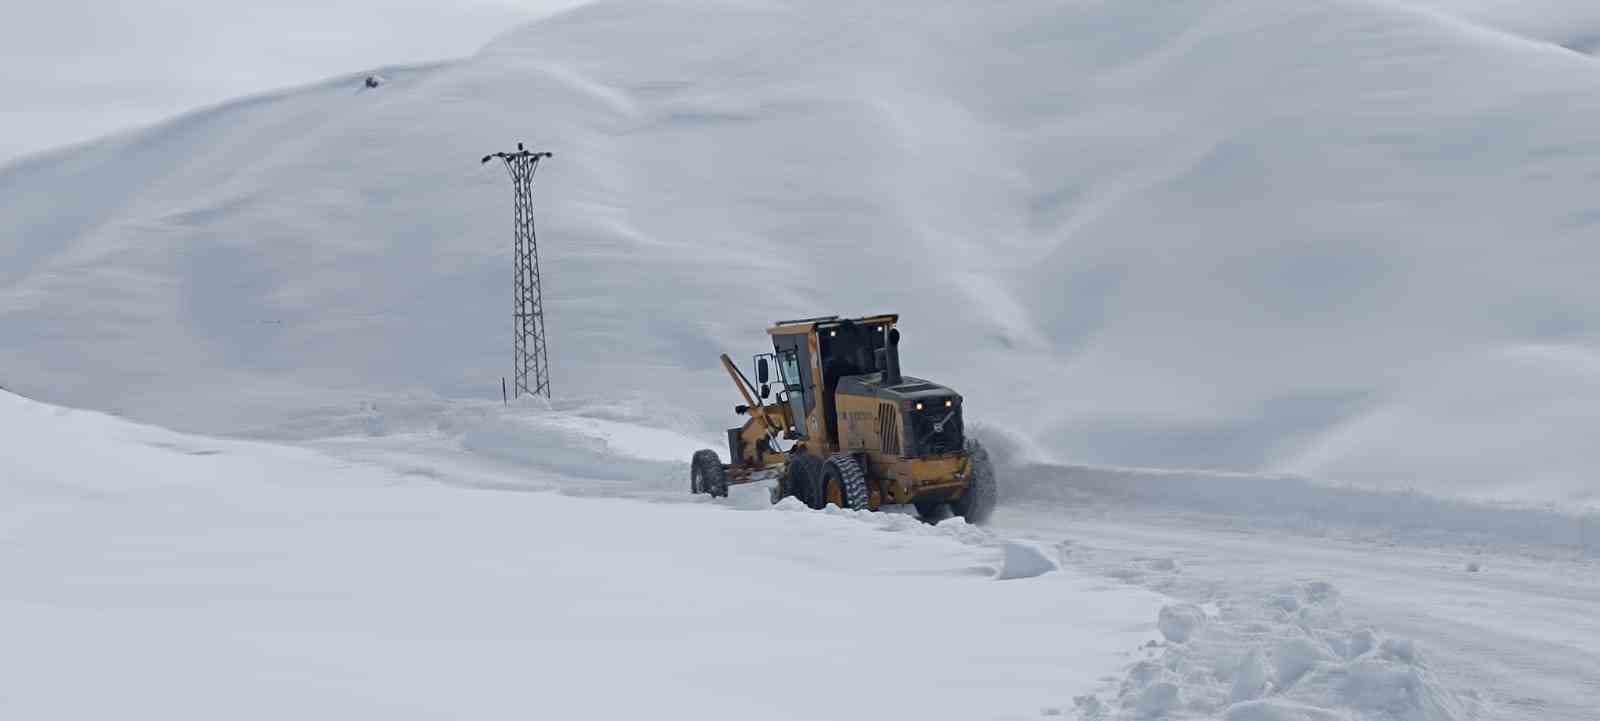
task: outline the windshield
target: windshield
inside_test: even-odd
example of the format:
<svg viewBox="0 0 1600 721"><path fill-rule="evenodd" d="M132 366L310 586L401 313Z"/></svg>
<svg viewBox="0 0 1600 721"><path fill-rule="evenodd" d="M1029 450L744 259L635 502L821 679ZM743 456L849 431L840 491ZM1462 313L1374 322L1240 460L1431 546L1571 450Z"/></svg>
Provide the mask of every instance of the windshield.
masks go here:
<svg viewBox="0 0 1600 721"><path fill-rule="evenodd" d="M779 356L780 375L786 389L792 391L800 390L801 382L797 354L793 351L784 351Z"/></svg>

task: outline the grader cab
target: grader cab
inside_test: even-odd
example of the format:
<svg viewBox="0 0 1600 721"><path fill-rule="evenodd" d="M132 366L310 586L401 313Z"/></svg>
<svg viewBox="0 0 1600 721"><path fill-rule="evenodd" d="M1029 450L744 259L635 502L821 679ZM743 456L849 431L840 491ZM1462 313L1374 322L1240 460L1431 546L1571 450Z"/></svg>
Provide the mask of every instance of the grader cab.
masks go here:
<svg viewBox="0 0 1600 721"><path fill-rule="evenodd" d="M885 504L913 504L925 518L938 515L945 506L974 524L986 520L996 502L995 477L986 451L963 431L963 398L949 387L901 374L897 315L887 314L848 319L831 316L777 322L769 330L774 350L754 356L754 382L724 354L720 361L745 400L734 411L749 418L741 427L728 430L728 463L724 464L714 449L696 451L691 462L691 492L725 496L730 485L774 480L773 501L792 495L812 508L876 509Z"/></svg>

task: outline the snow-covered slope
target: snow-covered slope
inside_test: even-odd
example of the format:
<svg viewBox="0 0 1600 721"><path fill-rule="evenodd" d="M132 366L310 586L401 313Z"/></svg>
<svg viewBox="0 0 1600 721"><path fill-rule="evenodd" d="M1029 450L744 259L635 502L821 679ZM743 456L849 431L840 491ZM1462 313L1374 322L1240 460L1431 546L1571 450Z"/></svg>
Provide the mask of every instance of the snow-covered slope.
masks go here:
<svg viewBox="0 0 1600 721"><path fill-rule="evenodd" d="M931 528L907 516L856 517L794 508L752 513L706 502L666 504L532 492L470 490L300 449L183 435L86 412L54 408L0 392L0 424L8 440L0 465L0 629L7 650L0 654L0 717L45 719L145 718L209 719L506 717L631 718L689 713L704 719L1032 718L1095 692L1154 632L1163 596L1050 565L1023 579L995 580L1006 560L996 539L955 519ZM531 486L556 476L525 467L520 478Z"/></svg>
<svg viewBox="0 0 1600 721"><path fill-rule="evenodd" d="M476 159L519 140L557 152L538 188L556 393L572 397L633 397L654 408L686 408L699 433L734 419L714 354L759 351L766 321L825 312L902 312L908 370L960 387L974 416L1042 458L1080 463L1269 470L1362 484L1570 502L1596 493L1594 427L1600 405L1595 167L1600 150L1600 63L1459 2L1206 0L1178 3L640 2L603 2L510 32L461 63L384 70L388 85L360 92L355 76L194 113L160 126L0 169L0 383L49 400L116 411L189 429L302 435L373 401L495 396L507 361L509 191L503 174Z"/></svg>
<svg viewBox="0 0 1600 721"><path fill-rule="evenodd" d="M1402 0L1410 5L1444 14L1461 21L1533 41L1550 43L1581 54L1594 55L1600 52L1600 7L1593 4L1568 0Z"/></svg>

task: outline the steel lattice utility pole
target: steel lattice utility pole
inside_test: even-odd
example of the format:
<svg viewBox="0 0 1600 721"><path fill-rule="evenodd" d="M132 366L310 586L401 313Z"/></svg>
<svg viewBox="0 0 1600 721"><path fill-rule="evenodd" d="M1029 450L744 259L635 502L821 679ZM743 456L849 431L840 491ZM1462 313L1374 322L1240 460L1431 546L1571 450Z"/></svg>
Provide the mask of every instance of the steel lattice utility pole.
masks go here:
<svg viewBox="0 0 1600 721"><path fill-rule="evenodd" d="M526 393L550 397L550 389L546 334L542 303L542 289L532 202L532 179L541 160L552 157L552 153L527 151L519 141L516 152L502 152L484 156L481 164L497 157L503 161L514 184L514 393L518 397Z"/></svg>

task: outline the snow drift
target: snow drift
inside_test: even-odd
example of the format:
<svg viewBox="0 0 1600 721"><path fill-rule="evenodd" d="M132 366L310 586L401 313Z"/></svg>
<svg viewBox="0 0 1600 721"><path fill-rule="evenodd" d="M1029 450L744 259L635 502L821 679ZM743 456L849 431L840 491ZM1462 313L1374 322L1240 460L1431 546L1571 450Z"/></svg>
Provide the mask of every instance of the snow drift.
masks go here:
<svg viewBox="0 0 1600 721"><path fill-rule="evenodd" d="M573 397L635 395L721 426L733 399L713 358L759 350L767 321L822 312L903 312L907 369L960 387L976 420L1007 426L1045 461L1287 472L1368 485L1563 501L1595 495L1600 449L1591 438L1600 398L1600 287L1592 281L1600 207L1592 188L1600 141L1600 64L1536 30L1551 27L1548 12L1523 28L1468 2L1208 0L1169 4L1020 2L997 5L815 2L602 2L513 31L461 62L383 69L383 87L356 93L367 72L189 114L158 127L30 159L0 171L0 381L33 396L177 425L242 433L303 433L306 420L399 396L490 398L506 365L509 192L501 174L476 159L519 140L557 152L537 187L556 392Z"/></svg>
<svg viewBox="0 0 1600 721"><path fill-rule="evenodd" d="M931 527L904 516L875 513L874 525L842 512L743 512L682 495L678 504L572 497L547 492L465 491L434 479L291 447L183 435L94 413L61 409L0 392L0 423L10 442L0 460L0 630L8 649L0 657L0 717L64 719L132 718L209 719L505 717L638 718L685 712L706 719L876 719L906 715L932 719L1031 716L1093 690L1145 639L1162 597L1070 570L998 584L987 578L1003 556L991 537L975 543L960 520ZM908 681L904 693L885 693L884 672ZM524 466L515 477L554 480L548 472ZM810 693L824 679L828 693Z"/></svg>

